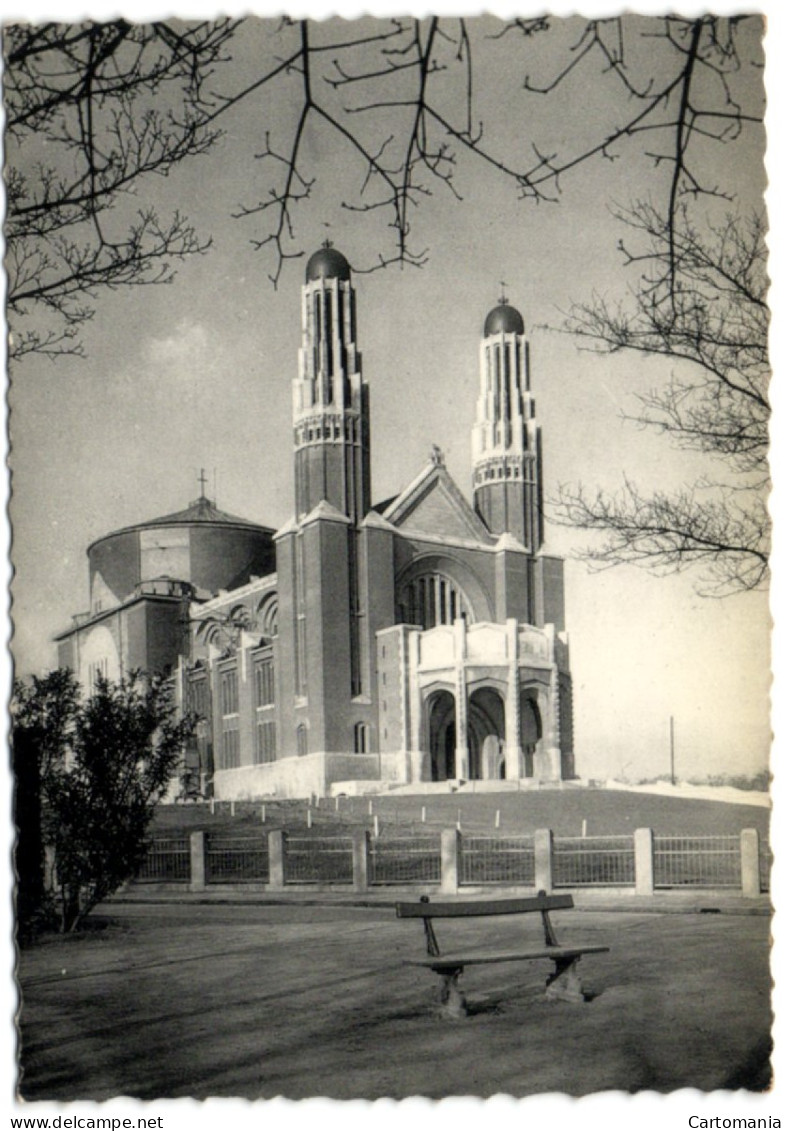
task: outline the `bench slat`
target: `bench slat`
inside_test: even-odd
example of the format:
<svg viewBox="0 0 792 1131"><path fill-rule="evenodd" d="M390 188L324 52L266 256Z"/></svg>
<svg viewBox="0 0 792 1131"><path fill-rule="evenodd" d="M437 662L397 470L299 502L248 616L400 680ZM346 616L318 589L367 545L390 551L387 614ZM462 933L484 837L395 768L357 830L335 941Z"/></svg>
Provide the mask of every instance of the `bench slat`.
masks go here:
<svg viewBox="0 0 792 1131"><path fill-rule="evenodd" d="M524 913L565 909L574 907L572 895L567 894L549 896L541 895L535 897L478 901L440 902L397 902L395 905L397 916L401 918L454 918Z"/></svg>
<svg viewBox="0 0 792 1131"><path fill-rule="evenodd" d="M419 959L403 959L403 964L430 968L438 971L449 968L457 968L471 965L530 960L545 958L554 959L574 958L586 954L609 952L610 947L598 945L586 946L570 946L552 947L514 953L463 954L438 956Z"/></svg>

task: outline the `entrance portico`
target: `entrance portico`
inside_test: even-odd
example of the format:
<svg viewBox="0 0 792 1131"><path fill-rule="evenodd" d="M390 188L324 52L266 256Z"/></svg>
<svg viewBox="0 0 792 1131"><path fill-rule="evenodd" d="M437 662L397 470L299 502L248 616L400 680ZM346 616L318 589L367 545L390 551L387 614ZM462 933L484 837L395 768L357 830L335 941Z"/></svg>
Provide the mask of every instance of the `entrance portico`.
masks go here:
<svg viewBox="0 0 792 1131"><path fill-rule="evenodd" d="M558 720L561 715L555 651L557 639L553 625L541 629L510 619L504 624L484 622L468 626L463 618L428 630L400 626L406 638L402 647L401 686L406 779L427 781L507 779L562 780L562 762Z"/></svg>

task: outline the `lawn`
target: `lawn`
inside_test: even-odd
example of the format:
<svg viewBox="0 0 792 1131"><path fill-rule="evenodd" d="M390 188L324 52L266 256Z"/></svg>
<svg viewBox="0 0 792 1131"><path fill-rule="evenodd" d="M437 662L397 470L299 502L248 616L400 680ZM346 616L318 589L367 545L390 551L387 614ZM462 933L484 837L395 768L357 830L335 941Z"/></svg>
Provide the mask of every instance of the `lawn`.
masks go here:
<svg viewBox="0 0 792 1131"><path fill-rule="evenodd" d="M756 828L764 842L768 832L769 809L759 806L615 790L581 789L471 794L379 795L371 799L360 797L339 798L337 809L334 799L322 799L312 812L312 827L327 829L341 825L371 826L376 814L381 832L396 832L400 826L417 830L425 809L425 823L429 828L452 827L460 820L463 832L495 832L496 815L500 813L498 831L505 835L527 835L539 828L551 828L557 836L580 836L585 819L587 836L625 835L645 826L664 836L726 835L739 833L744 828ZM226 802L211 816L208 805L164 805L157 813L154 832L159 835L199 829L231 832L261 828L261 804L240 803L233 818ZM267 824L272 827L306 828L307 801L265 802Z"/></svg>
<svg viewBox="0 0 792 1131"><path fill-rule="evenodd" d="M20 954L22 1096L26 1099L105 1099L124 1094L150 1100L176 1096L309 1097L358 1098L508 1094L522 1096L558 1090L577 1096L604 1089L668 1091L684 1087L763 1089L768 1083L769 1025L768 916L760 915L570 911L557 915L557 930L563 940L608 945L609 953L584 957L580 970L592 1000L583 1005L547 1002L541 993L548 963L524 963L473 968L463 978L473 1014L463 1022L442 1021L434 1014L435 975L400 962L420 955L424 943L417 923L397 920L390 907L113 905L105 928L67 939L49 939ZM525 928L519 919L486 922L487 941L509 948Z"/></svg>

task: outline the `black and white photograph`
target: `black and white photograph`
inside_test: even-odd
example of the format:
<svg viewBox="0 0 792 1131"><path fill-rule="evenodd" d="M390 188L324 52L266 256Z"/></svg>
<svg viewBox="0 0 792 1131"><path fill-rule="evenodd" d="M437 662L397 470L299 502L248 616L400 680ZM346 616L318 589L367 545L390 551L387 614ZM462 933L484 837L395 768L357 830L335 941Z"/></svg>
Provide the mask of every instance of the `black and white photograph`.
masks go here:
<svg viewBox="0 0 792 1131"><path fill-rule="evenodd" d="M774 24L757 11L390 14L141 14L122 6L111 13L5 19L3 29L11 684L8 680L13 797L14 1097L20 1109L135 1099L157 1114L166 1100L349 1100L697 1095L693 1111L778 1120L771 935L780 886L771 817L771 699L785 695L771 662L771 593L785 582L770 554L771 498L770 324L784 322L775 295L774 207L768 207L766 51Z"/></svg>

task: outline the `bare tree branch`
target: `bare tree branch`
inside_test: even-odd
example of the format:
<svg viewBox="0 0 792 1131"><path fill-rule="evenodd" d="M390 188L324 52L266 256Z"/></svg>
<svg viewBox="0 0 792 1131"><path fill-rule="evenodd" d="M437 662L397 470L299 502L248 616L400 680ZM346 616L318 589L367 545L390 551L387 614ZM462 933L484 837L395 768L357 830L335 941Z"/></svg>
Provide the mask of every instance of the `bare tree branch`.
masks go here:
<svg viewBox="0 0 792 1131"><path fill-rule="evenodd" d="M118 20L108 24L12 26L5 29L8 178L9 189L6 230L10 356L13 361L37 352L51 358L63 353L83 355L78 328L92 316L94 299L102 288L171 282L177 262L210 246L178 211L169 219L161 219L153 208L144 205L125 217L115 211L127 191L152 172L164 176L180 161L209 151L219 134L208 128L204 86L224 55L235 26L230 20L174 26L161 24L137 26ZM40 325L32 331L19 323L36 311ZM47 164L30 156L47 153Z"/></svg>
<svg viewBox="0 0 792 1131"><path fill-rule="evenodd" d="M759 18L703 15L695 19L627 16L599 20L517 19L491 32L492 23L446 18L373 20L357 34L341 23L282 20L257 25L265 45L256 74L241 79L235 64L242 21L160 22L139 26L120 19L104 23L20 25L5 27L8 198L9 306L16 346L37 340L18 325L37 310L55 321L39 333L49 350L75 350L74 328L88 316L103 283L167 282L179 260L209 247L185 218L169 222L138 203L130 216L128 200L152 174L166 175L181 162L206 154L219 142L221 126L245 103L258 106L265 145L257 144L264 185L233 213L249 227L251 243L269 257L275 286L286 261L304 254L308 237L300 207L334 162L319 163L305 143L309 126L341 152L359 192L338 195L333 207L382 219L381 239L362 271L393 263L421 266L428 250L417 234L421 205L439 189L458 201L464 197L466 171L477 164L512 184L519 199L557 201L567 178L596 158L646 160L665 177L664 230L672 276L676 268L678 208L690 197L729 197L729 190L709 181L704 159L711 145L728 144L762 119L759 97L743 95ZM546 102L550 121L556 99L563 117L569 85L596 91L595 103L607 99L607 117L582 117L582 129L535 132L535 100ZM522 95L526 110L507 140L480 111L483 66L509 102ZM273 116L274 88L289 100L291 119ZM509 65L492 69L492 52L500 52ZM156 255L168 266L161 272L154 267Z"/></svg>
<svg viewBox="0 0 792 1131"><path fill-rule="evenodd" d="M639 255L624 248L627 265L641 271L629 308L611 306L601 298L573 307L564 328L599 353L640 353L683 363L682 376L673 374L665 386L637 396L638 410L626 415L634 424L667 437L675 447L696 452L718 463L723 472L720 483L704 480L672 495L655 489L644 493L628 478L618 494L563 487L556 502L559 522L597 532L602 538L586 552L595 566L635 562L662 573L698 567L702 593L722 595L759 587L767 581L770 528L766 506L769 405L768 311L765 295L767 284L763 218L755 216L743 221L732 217L704 232L694 227L684 207L677 212L674 242L669 241L666 217L649 205L638 205L620 217L643 236L645 245Z"/></svg>

